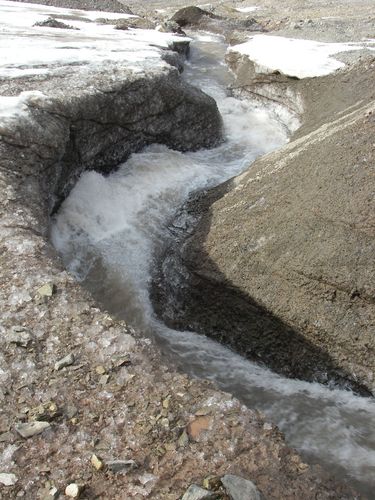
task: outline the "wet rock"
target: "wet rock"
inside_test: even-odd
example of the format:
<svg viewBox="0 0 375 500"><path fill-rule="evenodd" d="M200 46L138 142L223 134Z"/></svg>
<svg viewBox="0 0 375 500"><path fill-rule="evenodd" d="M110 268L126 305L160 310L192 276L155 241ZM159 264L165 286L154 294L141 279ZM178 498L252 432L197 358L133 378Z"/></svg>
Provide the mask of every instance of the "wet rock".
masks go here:
<svg viewBox="0 0 375 500"><path fill-rule="evenodd" d="M107 461L106 464L109 470L110 470L114 473L127 473L136 468L137 468L137 463L133 460L113 460L111 461Z"/></svg>
<svg viewBox="0 0 375 500"><path fill-rule="evenodd" d="M261 496L255 485L250 481L240 477L231 474L227 474L220 479L227 492L231 500L261 500Z"/></svg>
<svg viewBox="0 0 375 500"><path fill-rule="evenodd" d="M47 18L49 19L35 23L34 26L39 27L57 28L60 29L79 30L79 28L69 25L66 24L52 17Z"/></svg>
<svg viewBox="0 0 375 500"><path fill-rule="evenodd" d="M74 363L75 359L73 354L71 353L69 354L55 363L54 368L56 371L60 370L65 367L71 366Z"/></svg>
<svg viewBox="0 0 375 500"><path fill-rule="evenodd" d="M42 421L33 421L35 422L24 423L20 423L15 426L16 431L25 439L40 434L45 430L49 428L50 428L50 424L48 422Z"/></svg>
<svg viewBox="0 0 375 500"><path fill-rule="evenodd" d="M0 484L4 485L5 486L11 486L15 484L18 480L17 476L15 474L11 473L0 473Z"/></svg>
<svg viewBox="0 0 375 500"><path fill-rule="evenodd" d="M210 500L214 499L217 495L216 495L211 492L196 485L191 485L185 493L182 498L182 500Z"/></svg>
<svg viewBox="0 0 375 500"><path fill-rule="evenodd" d="M66 487L65 491L65 495L71 498L79 498L80 495L83 490L83 486L76 483L71 483Z"/></svg>

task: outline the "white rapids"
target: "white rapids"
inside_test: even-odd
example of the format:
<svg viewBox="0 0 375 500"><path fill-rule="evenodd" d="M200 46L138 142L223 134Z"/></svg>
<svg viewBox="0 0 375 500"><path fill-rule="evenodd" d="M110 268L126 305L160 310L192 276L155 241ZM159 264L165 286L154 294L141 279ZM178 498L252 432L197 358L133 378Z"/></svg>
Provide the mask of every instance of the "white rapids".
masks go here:
<svg viewBox="0 0 375 500"><path fill-rule="evenodd" d="M154 254L163 246L167 223L192 192L219 184L244 170L257 157L287 143L288 130L293 124L282 124L270 110L249 101L238 100L227 95L228 73L223 61L226 46L218 37L200 36L193 44L191 61L186 65L185 78L215 98L224 120L226 142L215 149L182 154L159 145L150 146L140 153L135 154L114 173L106 177L94 172L84 173L55 218L51 231L52 242L63 257L66 267L95 294L112 314L125 318L134 326L157 339L169 359L179 368L193 376L213 380L224 390L235 395L251 408L258 408L285 433L288 443L297 448L309 461L319 463L332 472L347 479L369 498L375 489L375 402L344 390L282 377L246 359L202 335L169 329L155 317L149 294Z"/></svg>

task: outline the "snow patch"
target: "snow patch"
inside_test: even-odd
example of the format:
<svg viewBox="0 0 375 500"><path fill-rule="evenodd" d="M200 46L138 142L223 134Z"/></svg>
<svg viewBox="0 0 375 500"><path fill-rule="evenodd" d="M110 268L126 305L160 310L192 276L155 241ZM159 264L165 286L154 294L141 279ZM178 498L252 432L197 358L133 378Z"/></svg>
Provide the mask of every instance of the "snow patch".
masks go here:
<svg viewBox="0 0 375 500"><path fill-rule="evenodd" d="M331 56L338 53L364 49L364 48L373 49L370 42L342 43L324 43L311 40L284 38L286 37L260 35L252 36L247 42L232 47L227 50L230 52L235 52L247 56L255 65L255 71L258 73L273 73L278 72L288 76L295 77L300 79L312 77L325 76L345 66L344 63L333 58Z"/></svg>
<svg viewBox="0 0 375 500"><path fill-rule="evenodd" d="M59 73L69 66L83 65L95 68L107 61L121 63L133 71L139 72L140 68L161 66L165 64L161 59L162 50L168 48L173 42L190 39L152 30L131 29L127 30L115 30L113 25L90 22L96 18L125 19L133 16L126 14L116 14L104 12L74 10L0 0L0 77L13 78L34 75L49 75ZM46 20L50 16L61 19L66 23L80 30L72 30L32 26L37 22Z"/></svg>
<svg viewBox="0 0 375 500"><path fill-rule="evenodd" d="M243 13L248 13L253 12L259 9L259 7L257 6L250 6L246 7L238 7L234 9L237 11Z"/></svg>

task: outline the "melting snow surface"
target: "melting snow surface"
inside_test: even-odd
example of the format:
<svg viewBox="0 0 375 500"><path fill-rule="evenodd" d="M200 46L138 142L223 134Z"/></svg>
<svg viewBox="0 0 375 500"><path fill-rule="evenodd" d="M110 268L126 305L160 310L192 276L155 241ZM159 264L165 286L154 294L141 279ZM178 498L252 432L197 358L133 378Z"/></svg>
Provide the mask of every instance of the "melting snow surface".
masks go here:
<svg viewBox="0 0 375 500"><path fill-rule="evenodd" d="M118 62L135 73L165 65L161 58L162 50L166 48L174 41L181 40L181 37L152 30L131 29L127 30L116 30L113 25L98 24L92 21L99 18L124 19L137 16L104 12L84 11L51 7L40 5L0 0L0 78L13 78L34 75L47 75L60 74L70 67L85 66L94 70L106 62ZM35 98L35 93L26 92L16 97L0 96L0 125L5 126L28 115L30 98ZM50 15L80 30L71 30L32 26L37 22L45 21Z"/></svg>
<svg viewBox="0 0 375 500"><path fill-rule="evenodd" d="M258 35L251 37L247 42L231 47L228 51L235 52L248 56L255 64L256 73L273 73L277 71L286 75L299 78L317 77L327 75L345 66L344 63L333 58L331 56L338 53L364 49L365 48L374 49L371 41L366 42L348 43L325 43L309 40L285 38L277 36Z"/></svg>
<svg viewBox="0 0 375 500"><path fill-rule="evenodd" d="M102 25L92 21L99 18L116 19L134 17L126 14L120 14L74 10L0 0L0 77L17 77L58 72L65 66L80 65L95 65L108 61L115 61L127 63L130 69L136 70L149 65L164 65L160 58L161 48L166 48L173 42L182 38L152 30L131 29L127 30L115 30L113 25ZM72 30L32 26L37 22L46 20L50 15L80 30Z"/></svg>

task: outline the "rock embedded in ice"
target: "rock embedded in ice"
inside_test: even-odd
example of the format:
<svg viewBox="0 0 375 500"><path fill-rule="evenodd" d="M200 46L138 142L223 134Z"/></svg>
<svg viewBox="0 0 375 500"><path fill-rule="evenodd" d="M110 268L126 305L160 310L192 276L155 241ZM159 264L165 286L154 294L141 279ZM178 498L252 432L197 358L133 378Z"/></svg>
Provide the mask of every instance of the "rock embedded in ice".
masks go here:
<svg viewBox="0 0 375 500"><path fill-rule="evenodd" d="M73 354L71 353L69 354L63 358L57 361L54 366L55 371L58 371L65 367L71 366L74 363L75 359Z"/></svg>
<svg viewBox="0 0 375 500"><path fill-rule="evenodd" d="M46 429L50 428L50 424L48 422L42 421L33 421L35 422L21 423L15 426L16 431L24 438L26 439L42 433Z"/></svg>
<svg viewBox="0 0 375 500"><path fill-rule="evenodd" d="M15 474L11 473L0 473L0 484L4 485L5 486L11 486L15 484L18 480L17 476Z"/></svg>
<svg viewBox="0 0 375 500"><path fill-rule="evenodd" d="M51 297L54 293L55 289L55 285L51 283L46 283L37 290L37 294L42 297Z"/></svg>
<svg viewBox="0 0 375 500"><path fill-rule="evenodd" d="M133 460L114 460L110 461L107 461L106 464L107 466L112 472L117 473L126 473L137 468L137 463Z"/></svg>
<svg viewBox="0 0 375 500"><path fill-rule="evenodd" d="M261 500L261 496L258 490L253 482L237 476L229 474L222 477L221 481L227 492L231 500Z"/></svg>

